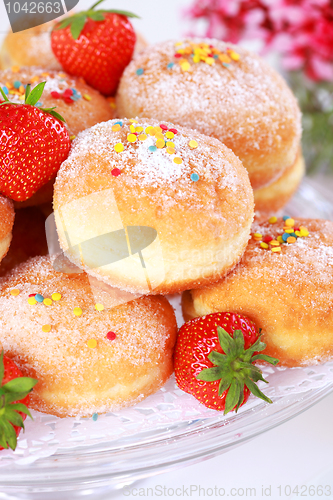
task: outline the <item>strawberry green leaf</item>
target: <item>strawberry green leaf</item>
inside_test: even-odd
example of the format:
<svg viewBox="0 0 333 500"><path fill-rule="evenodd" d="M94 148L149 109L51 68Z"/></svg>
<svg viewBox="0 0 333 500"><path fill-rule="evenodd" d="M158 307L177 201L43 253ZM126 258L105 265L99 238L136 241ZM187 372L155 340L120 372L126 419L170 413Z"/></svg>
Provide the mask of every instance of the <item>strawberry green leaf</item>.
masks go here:
<svg viewBox="0 0 333 500"><path fill-rule="evenodd" d="M53 28L56 32L56 30L64 29L72 23L72 18L76 16L76 15L69 17L63 20Z"/></svg>
<svg viewBox="0 0 333 500"><path fill-rule="evenodd" d="M65 119L58 113L55 111L53 110L56 108L52 108L52 109L48 111L43 109L43 111L45 111L52 115L52 116L65 123Z"/></svg>
<svg viewBox="0 0 333 500"><path fill-rule="evenodd" d="M218 334L219 342L222 348L222 349L227 355L236 353L235 344L232 338L224 329L218 326L217 329Z"/></svg>
<svg viewBox="0 0 333 500"><path fill-rule="evenodd" d="M9 392L2 396L3 400L2 398L3 405L1 407L1 401L0 404L0 408L4 406L6 406L16 401L20 401L20 400L25 398L26 397L28 393L26 392L21 392L23 393L17 392Z"/></svg>
<svg viewBox="0 0 333 500"><path fill-rule="evenodd" d="M1 387L1 388L7 392L24 392L28 394L38 382L38 380L27 377L19 377L10 381Z"/></svg>
<svg viewBox="0 0 333 500"><path fill-rule="evenodd" d="M216 351L212 351L208 356L208 358L210 361L216 365L220 365L218 364L223 363L226 361L227 357L225 354L222 354Z"/></svg>
<svg viewBox="0 0 333 500"><path fill-rule="evenodd" d="M9 100L1 87L0 86L0 91L2 95L3 99L4 97L5 102L1 104L7 104L5 103L9 102Z"/></svg>
<svg viewBox="0 0 333 500"><path fill-rule="evenodd" d="M7 408L6 408L3 416L11 423L16 426L24 428L24 425L22 416L14 410L13 410L9 407Z"/></svg>
<svg viewBox="0 0 333 500"><path fill-rule="evenodd" d="M46 82L41 82L29 93L28 97L25 102L25 104L31 105L34 106L40 99L42 95Z"/></svg>
<svg viewBox="0 0 333 500"><path fill-rule="evenodd" d="M223 393L223 392L227 390L231 384L231 377L229 377L227 378L221 379L219 386L218 393L219 396L221 397Z"/></svg>
<svg viewBox="0 0 333 500"><path fill-rule="evenodd" d="M211 368L207 368L202 370L196 377L197 379L210 382L213 381L221 379L222 371L220 367L215 367Z"/></svg>
<svg viewBox="0 0 333 500"><path fill-rule="evenodd" d="M4 352L2 349L0 356L0 386L2 385L2 381L4 376L4 367L3 358Z"/></svg>
<svg viewBox="0 0 333 500"><path fill-rule="evenodd" d="M70 29L73 39L76 40L78 39L84 27L87 17L86 13L83 14L76 17L74 16L72 22L70 26Z"/></svg>
<svg viewBox="0 0 333 500"><path fill-rule="evenodd" d="M141 18L137 15L128 11L119 10L109 9L102 9L101 11L103 12L112 13L125 16L129 18L136 18L140 19Z"/></svg>
<svg viewBox="0 0 333 500"><path fill-rule="evenodd" d="M10 405L10 408L25 414L31 418L32 420L33 418L29 410L26 405L25 405L21 403L18 403Z"/></svg>
<svg viewBox="0 0 333 500"><path fill-rule="evenodd" d="M237 351L240 354L244 349L244 338L243 334L241 330L235 330L233 333L233 339L236 345Z"/></svg>
<svg viewBox="0 0 333 500"><path fill-rule="evenodd" d="M25 104L31 91L31 85L29 84L27 84L25 92Z"/></svg>
<svg viewBox="0 0 333 500"><path fill-rule="evenodd" d="M263 354L259 354L252 357L252 361L261 360L265 361L275 366L276 366L279 361L277 358L274 358L270 356Z"/></svg>
<svg viewBox="0 0 333 500"><path fill-rule="evenodd" d="M234 379L231 384L230 386L226 397L224 414L226 414L232 410L238 403L241 397L241 393L243 392L243 384L241 384L239 380L235 379Z"/></svg>
<svg viewBox="0 0 333 500"><path fill-rule="evenodd" d="M262 393L258 387L249 377L245 378L245 384L250 391L257 397L260 398L269 403L273 403L272 402L266 395Z"/></svg>
<svg viewBox="0 0 333 500"><path fill-rule="evenodd" d="M17 443L17 437L15 431L13 427L8 421L1 417L0 422L0 435L3 434L4 439L6 443L8 443L9 447L13 450L15 450Z"/></svg>
<svg viewBox="0 0 333 500"><path fill-rule="evenodd" d="M87 16L95 21L104 21L105 19L105 13L101 11L88 11Z"/></svg>
<svg viewBox="0 0 333 500"><path fill-rule="evenodd" d="M5 437L5 429L2 425L2 422L0 418L0 446L5 449L8 449L8 446L7 441Z"/></svg>

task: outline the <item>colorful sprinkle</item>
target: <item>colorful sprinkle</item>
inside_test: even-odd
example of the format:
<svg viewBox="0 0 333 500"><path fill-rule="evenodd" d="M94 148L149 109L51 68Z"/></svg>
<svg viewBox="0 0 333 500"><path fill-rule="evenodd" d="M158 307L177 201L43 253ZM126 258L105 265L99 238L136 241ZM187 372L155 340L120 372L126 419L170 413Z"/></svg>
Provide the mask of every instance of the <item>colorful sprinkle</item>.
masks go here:
<svg viewBox="0 0 333 500"><path fill-rule="evenodd" d="M123 126L123 122L121 121L117 121L117 123L116 121L114 125L118 125L118 124L122 127Z"/></svg>
<svg viewBox="0 0 333 500"><path fill-rule="evenodd" d="M170 154L175 154L175 149L172 147L167 147L166 150L167 153Z"/></svg>
<svg viewBox="0 0 333 500"><path fill-rule="evenodd" d="M40 303L42 303L44 301L44 297L40 294L36 294L35 296L35 300Z"/></svg>
<svg viewBox="0 0 333 500"><path fill-rule="evenodd" d="M283 241L286 242L287 242L288 237L289 239L289 234L288 233L284 233L282 236Z"/></svg>
<svg viewBox="0 0 333 500"><path fill-rule="evenodd" d="M290 218L289 218L285 220L285 225L289 227L294 227L295 222L294 219Z"/></svg>
<svg viewBox="0 0 333 500"><path fill-rule="evenodd" d="M130 125L130 129L131 133L135 133L136 130L134 125L132 125L134 124Z"/></svg>
<svg viewBox="0 0 333 500"><path fill-rule="evenodd" d="M198 143L194 140L190 140L189 143L190 148L192 149L196 149L198 147Z"/></svg>
<svg viewBox="0 0 333 500"><path fill-rule="evenodd" d="M189 62L187 61L185 61L181 63L181 67L182 71L187 72L190 70L191 66Z"/></svg>
<svg viewBox="0 0 333 500"><path fill-rule="evenodd" d="M80 307L75 307L73 311L74 315L78 317L81 316L83 311L82 310Z"/></svg>
<svg viewBox="0 0 333 500"><path fill-rule="evenodd" d="M283 215L283 220L285 221L291 218L290 217L289 215L285 215L284 217Z"/></svg>
<svg viewBox="0 0 333 500"><path fill-rule="evenodd" d="M45 298L43 301L43 303L47 306L48 306L52 305L52 300L49 298Z"/></svg>
<svg viewBox="0 0 333 500"><path fill-rule="evenodd" d="M134 119L132 119L127 120L131 123L136 123L137 125L138 121Z"/></svg>
<svg viewBox="0 0 333 500"><path fill-rule="evenodd" d="M92 349L96 348L97 344L97 343L96 339L89 339L87 343L87 346L91 349Z"/></svg>
<svg viewBox="0 0 333 500"><path fill-rule="evenodd" d="M51 297L53 301L59 301L61 298L61 294L57 292L53 293Z"/></svg>
<svg viewBox="0 0 333 500"><path fill-rule="evenodd" d="M46 333L50 332L51 330L51 325L47 324L42 326L42 331Z"/></svg>
<svg viewBox="0 0 333 500"><path fill-rule="evenodd" d="M144 73L144 69L142 68L140 68L136 70L136 74L139 76L143 74Z"/></svg>
<svg viewBox="0 0 333 500"><path fill-rule="evenodd" d="M104 305L99 303L95 304L95 309L98 311L103 311L104 309Z"/></svg>
<svg viewBox="0 0 333 500"><path fill-rule="evenodd" d="M118 122L116 125L115 123L112 127L112 131L116 132L117 131L121 129L121 126Z"/></svg>
<svg viewBox="0 0 333 500"><path fill-rule="evenodd" d="M271 251L275 253L280 252L281 252L281 247L274 247L270 249L272 250Z"/></svg>
<svg viewBox="0 0 333 500"><path fill-rule="evenodd" d="M19 295L20 291L19 289L12 289L10 292L10 293L12 296L16 296Z"/></svg>
<svg viewBox="0 0 333 500"><path fill-rule="evenodd" d="M171 61L169 64L168 62L167 69L172 69L174 65L173 61L172 63Z"/></svg>
<svg viewBox="0 0 333 500"><path fill-rule="evenodd" d="M132 134L128 134L127 139L128 141L132 143L136 142L137 138L137 136L135 134L131 133Z"/></svg>
<svg viewBox="0 0 333 500"><path fill-rule="evenodd" d="M160 149L164 148L165 144L165 141L161 139L158 139L156 142L156 146L159 150Z"/></svg>
<svg viewBox="0 0 333 500"><path fill-rule="evenodd" d="M116 339L116 334L114 332L110 331L109 331L106 336L108 340L112 341Z"/></svg>
<svg viewBox="0 0 333 500"><path fill-rule="evenodd" d="M74 135L70 136L70 140L73 141L76 137L77 136Z"/></svg>
<svg viewBox="0 0 333 500"><path fill-rule="evenodd" d="M263 239L263 240L265 243L269 243L274 239L270 236L265 236Z"/></svg>
<svg viewBox="0 0 333 500"><path fill-rule="evenodd" d="M200 178L198 174L196 173L192 173L190 177L193 182L197 182L199 179Z"/></svg>
<svg viewBox="0 0 333 500"><path fill-rule="evenodd" d="M147 139L147 135L145 134L140 134L138 137L139 140L141 141L145 141Z"/></svg>
<svg viewBox="0 0 333 500"><path fill-rule="evenodd" d="M280 246L280 242L276 240L272 240L268 243L272 246Z"/></svg>
<svg viewBox="0 0 333 500"><path fill-rule="evenodd" d="M291 236L289 236L287 240L287 243L295 243L297 239L295 237Z"/></svg>
<svg viewBox="0 0 333 500"><path fill-rule="evenodd" d="M35 298L36 297L29 297L28 300L29 305L33 305L37 304L37 302Z"/></svg>
<svg viewBox="0 0 333 500"><path fill-rule="evenodd" d="M260 245L260 247L265 249L269 248L269 245L267 243L261 242Z"/></svg>
<svg viewBox="0 0 333 500"><path fill-rule="evenodd" d="M95 421L97 421L98 417L98 413L94 413L92 416L92 420Z"/></svg>
<svg viewBox="0 0 333 500"><path fill-rule="evenodd" d="M111 172L112 176L115 176L116 177L120 175L121 174L121 170L118 168L114 168Z"/></svg>
<svg viewBox="0 0 333 500"><path fill-rule="evenodd" d="M19 72L20 70L20 66L15 65L11 67L11 71L15 73Z"/></svg>
<svg viewBox="0 0 333 500"><path fill-rule="evenodd" d="M85 100L90 101L92 100L90 99L92 99L90 95L86 94L84 94L83 97Z"/></svg>
<svg viewBox="0 0 333 500"><path fill-rule="evenodd" d="M179 157L175 157L173 160L174 163L178 164L182 164L183 160Z"/></svg>
<svg viewBox="0 0 333 500"><path fill-rule="evenodd" d="M124 145L122 143L118 143L114 146L114 150L118 153L123 151L124 149Z"/></svg>
<svg viewBox="0 0 333 500"><path fill-rule="evenodd" d="M176 135L178 132L178 130L173 128L170 129L168 130Z"/></svg>
<svg viewBox="0 0 333 500"><path fill-rule="evenodd" d="M153 145L151 146L149 146L148 149L150 152L154 152L157 151L157 147Z"/></svg>
<svg viewBox="0 0 333 500"><path fill-rule="evenodd" d="M276 216L274 216L270 218L269 221L270 224L275 224L277 221L278 220Z"/></svg>
<svg viewBox="0 0 333 500"><path fill-rule="evenodd" d="M160 124L160 128L165 131L169 130L168 129L168 127L164 124Z"/></svg>
<svg viewBox="0 0 333 500"><path fill-rule="evenodd" d="M155 131L154 127L150 126L148 126L145 131L146 133L147 134L153 136L155 135Z"/></svg>
<svg viewBox="0 0 333 500"><path fill-rule="evenodd" d="M307 237L309 234L309 232L307 228L302 226L300 228L300 232L302 237Z"/></svg>
<svg viewBox="0 0 333 500"><path fill-rule="evenodd" d="M175 148L175 144L171 141L167 141L166 144L167 147L171 148Z"/></svg>
<svg viewBox="0 0 333 500"><path fill-rule="evenodd" d="M262 239L263 235L262 237L262 234L258 233L254 233L253 236L254 239Z"/></svg>

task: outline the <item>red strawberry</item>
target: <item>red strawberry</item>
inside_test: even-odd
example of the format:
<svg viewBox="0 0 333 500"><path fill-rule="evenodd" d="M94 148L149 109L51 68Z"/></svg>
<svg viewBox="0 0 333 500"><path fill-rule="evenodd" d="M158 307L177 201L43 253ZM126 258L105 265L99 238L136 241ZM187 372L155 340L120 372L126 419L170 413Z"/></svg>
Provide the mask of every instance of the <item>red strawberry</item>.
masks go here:
<svg viewBox="0 0 333 500"><path fill-rule="evenodd" d="M93 10L104 0L100 0L87 11L80 12L62 21L56 25L51 35L51 44L53 52L65 70L70 74L83 77L88 84L107 96L114 94L117 88L121 75L131 59L133 54L136 38L132 25L127 18L137 16L129 12L116 10Z"/></svg>
<svg viewBox="0 0 333 500"><path fill-rule="evenodd" d="M182 326L179 331L175 351L175 373L178 386L186 392L191 394L207 407L219 410L224 410L224 414L234 409L236 410L249 399L250 392L267 402L273 402L261 392L255 383L259 380L266 381L262 376L261 370L252 364L257 360L263 360L276 366L278 360L269 356L257 353L265 349L266 345L260 341L260 334L251 320L238 314L228 312L226 313L215 313L189 321Z"/></svg>
<svg viewBox="0 0 333 500"><path fill-rule="evenodd" d="M70 148L70 141L68 132L63 119L53 108L44 109L35 106L41 97L45 85L43 81L31 91L31 87L27 84L24 104L17 104L10 102L0 86L0 91L4 99L0 104L0 145L1 150L0 163L0 193L16 201L23 201L28 199L40 188L55 176L62 162L67 158Z"/></svg>
<svg viewBox="0 0 333 500"><path fill-rule="evenodd" d="M0 449L8 449L8 446L14 450L17 443L17 437L24 426L23 422L28 414L32 418L27 406L29 405L29 394L38 381L32 378L24 377L16 365L11 359L4 355L2 350L0 357L0 445Z"/></svg>

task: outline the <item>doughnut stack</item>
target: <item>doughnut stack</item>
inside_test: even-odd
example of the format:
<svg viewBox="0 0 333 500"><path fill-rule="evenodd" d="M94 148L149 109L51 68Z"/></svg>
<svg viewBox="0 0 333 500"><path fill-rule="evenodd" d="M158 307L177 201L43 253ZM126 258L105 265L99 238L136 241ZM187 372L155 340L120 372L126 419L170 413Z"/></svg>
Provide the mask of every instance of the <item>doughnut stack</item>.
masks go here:
<svg viewBox="0 0 333 500"><path fill-rule="evenodd" d="M329 329L322 328L324 339L319 347L318 329L327 319L332 326L333 321L324 301L331 298L333 273L322 277L323 268L333 269L331 250L333 229L329 222L272 218L294 193L304 173L304 163L300 147L300 113L296 100L282 78L259 57L242 48L215 40L187 39L179 42L164 42L139 53L125 69L116 98L117 111L112 110L106 99L80 81L55 70L29 68L0 72L0 81L20 101L20 88L15 82L26 83L33 78L47 80L45 99L47 106L56 105L67 120L72 136L72 145L68 158L63 162L49 191L53 197L53 214L46 209L49 255L45 255L45 240L41 239L39 248L9 262L0 280L0 346L18 363L25 374L40 380L31 396L32 408L60 416L92 415L133 405L158 390L173 372L172 356L178 330L173 309L164 295L183 293L183 310L185 320L216 311L232 311L247 315L267 332L265 340L270 354L281 359L287 367L325 361L331 357ZM8 250L13 222L13 205L4 199L8 222L3 253ZM325 294L316 320L309 302L319 285ZM315 278L307 288L304 283L312 262L317 257ZM303 349L300 328L307 329L309 338ZM297 305L287 308L285 303L294 304L293 288L297 284ZM31 211L21 225L34 224ZM77 95L81 97L69 105L65 100ZM288 281L290 274L298 276L291 285Z"/></svg>

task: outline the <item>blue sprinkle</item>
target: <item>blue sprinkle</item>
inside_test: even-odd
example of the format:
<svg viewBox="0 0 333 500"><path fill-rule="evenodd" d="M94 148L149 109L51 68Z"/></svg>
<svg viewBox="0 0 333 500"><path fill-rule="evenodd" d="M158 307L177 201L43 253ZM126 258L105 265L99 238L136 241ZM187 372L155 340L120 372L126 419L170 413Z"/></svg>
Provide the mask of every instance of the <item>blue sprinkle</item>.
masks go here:
<svg viewBox="0 0 333 500"><path fill-rule="evenodd" d="M174 65L174 62L170 62L167 66L167 69L172 69Z"/></svg>
<svg viewBox="0 0 333 500"><path fill-rule="evenodd" d="M291 217L289 215L285 215L284 217L283 215L283 220L285 221Z"/></svg>
<svg viewBox="0 0 333 500"><path fill-rule="evenodd" d="M7 87L5 86L3 87L2 88L3 92L7 95L8 95L9 91Z"/></svg>
<svg viewBox="0 0 333 500"><path fill-rule="evenodd" d="M288 237L289 239L290 234L288 233L284 233L282 236L283 241L286 242L287 242Z"/></svg>
<svg viewBox="0 0 333 500"><path fill-rule="evenodd" d="M139 76L143 74L144 73L144 69L142 68L140 68L136 70L136 74Z"/></svg>
<svg viewBox="0 0 333 500"><path fill-rule="evenodd" d="M296 234L294 233L290 233L290 236L292 236L296 238L297 239L298 238Z"/></svg>
<svg viewBox="0 0 333 500"><path fill-rule="evenodd" d="M198 174L196 173L192 173L190 177L193 182L197 182L199 179L200 178Z"/></svg>
<svg viewBox="0 0 333 500"><path fill-rule="evenodd" d="M228 63L223 62L223 64L222 62L223 66L225 66L227 68L231 67L230 66L230 64Z"/></svg>
<svg viewBox="0 0 333 500"><path fill-rule="evenodd" d="M42 102L38 101L40 102L37 102L35 106L38 107L42 107L43 106Z"/></svg>
<svg viewBox="0 0 333 500"><path fill-rule="evenodd" d="M154 152L157 150L157 147L153 145L151 146L149 146L148 149L149 151Z"/></svg>
<svg viewBox="0 0 333 500"><path fill-rule="evenodd" d="M122 121L118 121L114 123L114 125L118 124L122 127L123 126L123 122Z"/></svg>
<svg viewBox="0 0 333 500"><path fill-rule="evenodd" d="M98 418L98 413L94 413L92 416L93 421L96 421Z"/></svg>
<svg viewBox="0 0 333 500"><path fill-rule="evenodd" d="M218 59L219 56L216 54L212 57L214 57L214 59Z"/></svg>
<svg viewBox="0 0 333 500"><path fill-rule="evenodd" d="M22 85L20 81L14 81L14 82L13 84L16 89L19 89L21 85Z"/></svg>
<svg viewBox="0 0 333 500"><path fill-rule="evenodd" d="M78 101L79 100L81 96L77 95L72 95L70 98L74 101Z"/></svg>
<svg viewBox="0 0 333 500"><path fill-rule="evenodd" d="M38 302L42 303L44 299L44 297L40 294L36 294L35 296L35 300Z"/></svg>

